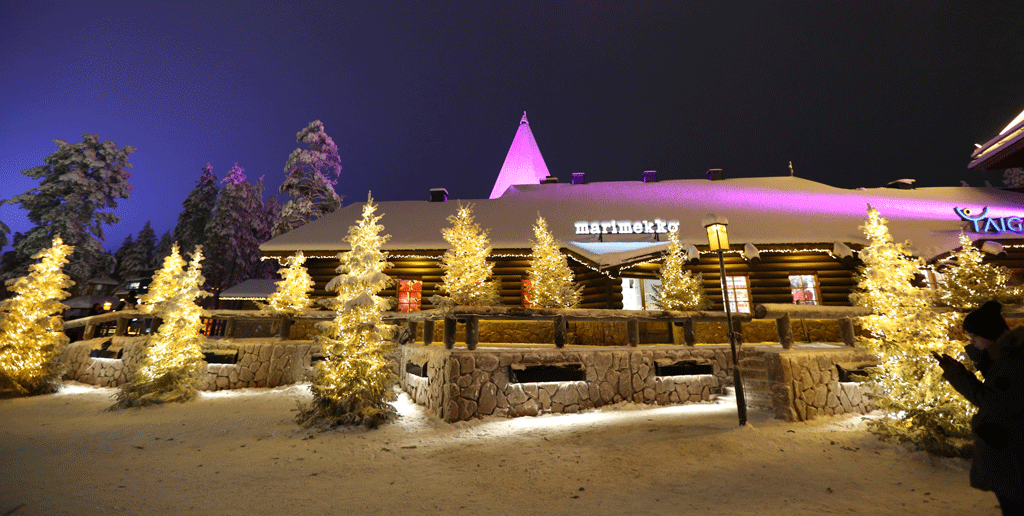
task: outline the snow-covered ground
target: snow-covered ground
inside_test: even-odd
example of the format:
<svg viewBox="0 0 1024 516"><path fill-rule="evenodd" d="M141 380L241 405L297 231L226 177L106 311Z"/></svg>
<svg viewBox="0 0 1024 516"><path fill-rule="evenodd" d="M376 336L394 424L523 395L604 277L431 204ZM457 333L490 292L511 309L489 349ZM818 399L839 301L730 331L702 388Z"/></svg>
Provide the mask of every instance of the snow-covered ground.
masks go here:
<svg viewBox="0 0 1024 516"><path fill-rule="evenodd" d="M108 412L115 390L71 383L60 394L0 401L0 515L253 515L446 514L503 515L579 514L783 514L788 515L999 514L994 495L969 488L967 461L935 457L880 442L865 430L863 417L828 418L806 424L773 421L767 413L752 410L748 427L738 427L732 397L705 404L665 407L622 404L580 414L444 423L402 396L397 403L402 418L373 431L347 429L320 433L300 428L293 421L295 406L310 399L308 385L205 393L193 403Z"/></svg>

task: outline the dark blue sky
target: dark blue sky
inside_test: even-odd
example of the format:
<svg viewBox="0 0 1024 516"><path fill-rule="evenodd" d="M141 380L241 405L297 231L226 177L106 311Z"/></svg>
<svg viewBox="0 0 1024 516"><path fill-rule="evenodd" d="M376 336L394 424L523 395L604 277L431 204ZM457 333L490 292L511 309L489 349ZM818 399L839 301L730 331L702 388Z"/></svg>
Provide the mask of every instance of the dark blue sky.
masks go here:
<svg viewBox="0 0 1024 516"><path fill-rule="evenodd" d="M86 132L133 147L132 196L116 210L122 222L107 230L106 248L113 249L150 219L158 235L173 228L182 204L207 161L221 178L236 161L253 181L264 175L268 191L275 194L298 131L318 118L338 145L344 171L337 188L347 204L364 200L368 189L380 200L426 199L429 188L446 187L454 198L487 198L525 109L549 170L565 182L572 172L586 172L589 180L638 180L641 170L659 170L659 178L697 178L708 168L723 168L729 177L787 174L790 159L798 176L842 187L879 186L894 179L916 178L921 186L997 183L1002 175L966 171L974 143L984 143L1024 108L1024 41L1020 37L1024 15L1022 2L761 2L755 3L619 2L154 2L143 0L124 2L0 0L0 199L22 193L36 184L18 172L37 165L54 150L53 138L77 143ZM2 206L0 219L21 232L29 227L20 207Z"/></svg>

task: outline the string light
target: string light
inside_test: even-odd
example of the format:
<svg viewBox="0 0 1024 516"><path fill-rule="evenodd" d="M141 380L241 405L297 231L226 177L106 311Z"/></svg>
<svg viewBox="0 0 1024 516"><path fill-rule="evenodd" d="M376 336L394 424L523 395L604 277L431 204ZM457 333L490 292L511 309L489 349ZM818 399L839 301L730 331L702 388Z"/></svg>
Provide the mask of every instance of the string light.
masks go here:
<svg viewBox="0 0 1024 516"><path fill-rule="evenodd" d="M278 272L283 279L275 283L277 288L274 293L269 296L266 303L259 306L261 310L282 315L293 315L300 314L307 310L313 303L309 296L309 292L313 290L314 282L304 266L306 258L299 250L294 256L287 257L282 260L284 266Z"/></svg>
<svg viewBox="0 0 1024 516"><path fill-rule="evenodd" d="M487 231L483 230L474 221L471 204L463 206L460 202L457 214L448 217L451 227L442 229L442 236L452 246L441 258L441 268L443 272L442 283L438 286L439 290L446 293L457 305L480 306L492 306L500 303L499 285L491 280L494 263L486 261L492 250L488 245Z"/></svg>
<svg viewBox="0 0 1024 516"><path fill-rule="evenodd" d="M669 246L663 265L660 269L660 286L655 286L655 303L661 310L700 310L706 308L709 304L704 291L702 274L698 273L694 275L691 271L682 271L686 258L678 238L678 230L669 234Z"/></svg>
<svg viewBox="0 0 1024 516"><path fill-rule="evenodd" d="M532 249L531 264L526 273L530 282L529 294L532 306L543 308L571 308L578 305L582 297L581 292L582 286L573 286L574 275L568 265L566 256L560 252L560 244L554 240L543 217L539 216L533 228L535 239Z"/></svg>
<svg viewBox="0 0 1024 516"><path fill-rule="evenodd" d="M0 304L0 385L7 382L19 394L36 394L55 391L59 382L60 368L57 361L61 349L69 341L62 331L62 320L59 314L68 307L59 302L71 295L65 290L74 284L62 270L73 247L64 244L59 234L53 239L51 247L31 257L39 261L30 265L28 275L17 279L8 288L16 295Z"/></svg>

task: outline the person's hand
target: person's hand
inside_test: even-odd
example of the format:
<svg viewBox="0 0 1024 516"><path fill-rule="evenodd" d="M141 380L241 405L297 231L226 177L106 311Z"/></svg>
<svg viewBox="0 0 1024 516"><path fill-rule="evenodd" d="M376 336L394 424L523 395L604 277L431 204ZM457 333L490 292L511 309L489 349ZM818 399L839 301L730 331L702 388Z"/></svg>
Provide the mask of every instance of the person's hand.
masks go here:
<svg viewBox="0 0 1024 516"><path fill-rule="evenodd" d="M936 351L931 352L932 357L936 360L945 373L952 371L950 370L962 369L966 370L965 366L954 358L947 354L939 355Z"/></svg>

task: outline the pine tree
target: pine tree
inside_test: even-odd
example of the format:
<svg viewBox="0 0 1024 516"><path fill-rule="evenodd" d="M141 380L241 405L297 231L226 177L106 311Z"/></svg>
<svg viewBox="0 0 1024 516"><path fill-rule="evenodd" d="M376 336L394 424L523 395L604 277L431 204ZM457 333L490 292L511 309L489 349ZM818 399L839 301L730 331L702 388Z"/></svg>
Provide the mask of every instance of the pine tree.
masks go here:
<svg viewBox="0 0 1024 516"><path fill-rule="evenodd" d="M276 283L277 289L267 300L266 304L260 306L261 310L283 315L292 316L299 314L307 310L312 304L309 294L315 284L304 265L306 258L302 252L298 251L295 255L282 259L283 266L278 270L282 280Z"/></svg>
<svg viewBox="0 0 1024 516"><path fill-rule="evenodd" d="M253 222L256 241L260 245L273 237L273 228L279 218L280 208L277 199L273 195L261 199L260 211L258 216ZM277 269L275 260L265 260L257 256L256 261L256 268L253 274L254 278L275 278ZM257 184L262 198L263 186L263 179L262 176ZM258 256L259 252L258 246L255 251Z"/></svg>
<svg viewBox="0 0 1024 516"><path fill-rule="evenodd" d="M57 391L62 369L58 362L60 351L69 340L63 333L61 312L68 307L59 302L71 295L66 289L72 285L72 281L62 270L72 249L58 235L53 239L51 247L31 256L37 262L30 265L28 276L10 281L8 287L16 296L0 303L0 391L11 389L19 395L37 394Z"/></svg>
<svg viewBox="0 0 1024 516"><path fill-rule="evenodd" d="M280 192L288 195L293 198L286 202L274 227L274 235L282 234L332 212L341 206L342 199L333 189L337 181L329 178L331 174L340 176L341 167L337 146L327 134L321 121L315 120L297 134L297 141L308 145L308 149L297 148L290 155L285 167L286 178L280 187Z"/></svg>
<svg viewBox="0 0 1024 516"><path fill-rule="evenodd" d="M500 304L499 284L490 278L494 264L486 262L492 248L488 246L488 233L473 221L472 204L464 206L460 203L457 215L449 216L447 220L451 223L451 227L442 229L443 238L452 246L442 257L441 267L444 272L439 290L447 293L456 304L461 305L490 306Z"/></svg>
<svg viewBox="0 0 1024 516"><path fill-rule="evenodd" d="M146 268L149 270L155 270L160 268L165 258L171 254L172 249L174 242L169 231L163 234L155 247L150 265Z"/></svg>
<svg viewBox="0 0 1024 516"><path fill-rule="evenodd" d="M938 313L933 309L933 294L927 289L914 286L913 282L923 262L909 254L904 243L894 243L884 220L875 209L868 206L868 219L862 228L869 242L858 254L863 264L858 270L856 291L850 297L855 305L869 308L872 314L861 318L862 325L872 336L860 339L859 344L879 358L880 364L872 375L876 406L884 412L884 417L871 423L872 431L884 438L911 443L925 450L945 455L961 455L970 443L969 406L941 377L941 370L930 356L931 351L956 355L961 345L949 339L949 330L957 319L954 315Z"/></svg>
<svg viewBox="0 0 1024 516"><path fill-rule="evenodd" d="M380 234L384 227L377 223L383 215L375 215L376 208L370 196L357 225L351 227L345 239L351 246L351 250L340 254L339 275L328 284L327 289L338 293L331 306L337 314L333 321L319 324L321 335L315 337L327 359L318 363L311 386L313 397L312 406L300 412L297 421L307 426L335 426L341 424L358 424L374 427L395 416L395 409L388 403L396 398L393 388L395 376L387 356L391 349L390 338L394 327L382 323L381 312L388 309L391 303L377 294L394 281L383 272L391 265L386 260L387 254L380 249L390 236Z"/></svg>
<svg viewBox="0 0 1024 516"><path fill-rule="evenodd" d="M178 242L179 246L184 249L191 249L206 242L205 232L207 225L213 214L217 199L218 192L217 185L217 176L213 172L212 165L208 163L203 169L196 186L182 204L183 210L178 217L178 221L173 233L173 240Z"/></svg>
<svg viewBox="0 0 1024 516"><path fill-rule="evenodd" d="M134 239L132 234L128 234L125 238L121 246L114 254L116 262L115 272L120 279L127 279L129 265L125 258L131 253L134 246Z"/></svg>
<svg viewBox="0 0 1024 516"><path fill-rule="evenodd" d="M655 288L655 303L661 310L701 310L707 308L710 304L703 287L703 279L701 273L694 274L690 271L683 271L682 267L686 260L686 256L678 238L678 230L669 234L669 245L666 257L660 271L660 286Z"/></svg>
<svg viewBox="0 0 1024 516"><path fill-rule="evenodd" d="M533 229L535 238L533 243L530 266L528 270L528 278L531 284L530 291L533 305L545 308L572 308L578 306L582 296L582 286L573 286L574 275L568 265L567 258L560 251L560 243L554 240L543 217L539 216Z"/></svg>
<svg viewBox="0 0 1024 516"><path fill-rule="evenodd" d="M101 243L104 238L103 225L116 223L120 219L111 211L117 207L117 200L129 198L129 169L133 166L126 160L136 150L129 145L119 149L116 143L109 141L100 142L97 135L83 135L84 142L73 144L54 139L59 149L44 159L45 165L21 171L23 175L41 180L39 186L8 200L7 204L18 204L28 211L27 216L34 225L14 247L20 264L7 277L23 276L31 261L30 257L49 246L55 235L61 235L63 241L75 248L64 271L80 286L96 273L92 268L98 263L105 263L106 259L98 256L105 253Z"/></svg>
<svg viewBox="0 0 1024 516"><path fill-rule="evenodd" d="M237 284L242 281L254 277L259 261L259 244L252 221L258 217L262 206L262 201L256 188L247 181L242 169L236 163L222 181L224 185L219 194L213 215L208 222L204 232L207 243L206 248L208 256L207 275L210 287L220 290Z"/></svg>
<svg viewBox="0 0 1024 516"><path fill-rule="evenodd" d="M959 237L961 246L959 250L953 253L949 261L950 265L942 269L944 279L938 292L938 305L967 309L976 309L987 301L995 299L1005 304L1019 302L1021 297L1020 288L1007 286L1012 273L1006 268L983 263L984 254L980 249L976 248L965 234L961 233Z"/></svg>
<svg viewBox="0 0 1024 516"><path fill-rule="evenodd" d="M122 279L126 279L148 273L151 269L156 243L155 232L151 229L151 224L148 220L138 235L123 252L119 264L118 271ZM126 243L130 242L126 239Z"/></svg>
<svg viewBox="0 0 1024 516"><path fill-rule="evenodd" d="M1004 170L1004 177L1003 181L1005 186L1011 188L1019 188L1024 187L1024 168L1017 167Z"/></svg>
<svg viewBox="0 0 1024 516"><path fill-rule="evenodd" d="M206 339L200 332L203 327L201 319L202 309L195 303L198 297L210 295L199 288L204 281L201 272L202 252L200 246L196 248L188 265L180 255L178 247L174 245L162 268L155 273L148 293L141 297L140 311L151 314L162 320L156 334L147 339L143 354L129 374L129 379L118 392L115 407L124 408L171 402L183 402L195 398L198 392L199 376L203 369L202 347Z"/></svg>

